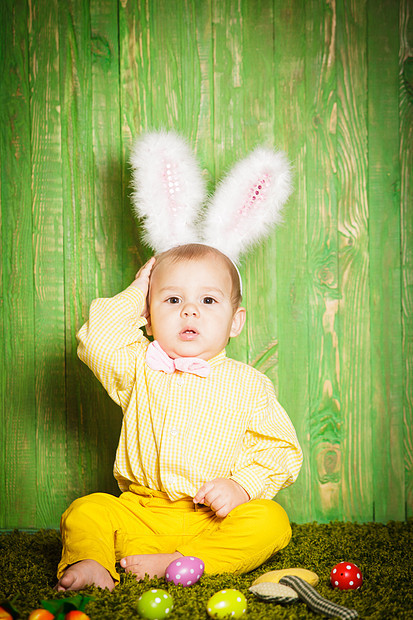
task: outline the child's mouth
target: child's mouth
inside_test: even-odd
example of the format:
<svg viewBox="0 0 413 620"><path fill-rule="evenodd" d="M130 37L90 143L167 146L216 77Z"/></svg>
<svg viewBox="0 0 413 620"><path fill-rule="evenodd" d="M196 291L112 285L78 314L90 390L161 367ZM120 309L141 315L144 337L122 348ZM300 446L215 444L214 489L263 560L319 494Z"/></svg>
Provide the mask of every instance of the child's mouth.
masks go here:
<svg viewBox="0 0 413 620"><path fill-rule="evenodd" d="M180 338L183 340L187 341L195 339L198 335L198 333L196 330L189 328L186 329L181 331L180 334Z"/></svg>

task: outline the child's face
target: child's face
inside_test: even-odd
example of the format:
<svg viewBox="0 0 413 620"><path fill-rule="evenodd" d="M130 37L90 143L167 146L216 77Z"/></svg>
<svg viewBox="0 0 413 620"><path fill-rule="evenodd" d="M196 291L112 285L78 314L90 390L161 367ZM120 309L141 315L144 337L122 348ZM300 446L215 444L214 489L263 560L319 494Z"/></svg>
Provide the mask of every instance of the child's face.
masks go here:
<svg viewBox="0 0 413 620"><path fill-rule="evenodd" d="M167 354L172 358L181 357L198 357L207 361L218 354L226 345L229 338L237 336L241 331L245 321L245 311L242 307L234 311L231 301L232 284L230 275L224 263L215 255L196 260L183 260L176 262L164 261L154 270L150 282L148 333L153 335Z"/></svg>

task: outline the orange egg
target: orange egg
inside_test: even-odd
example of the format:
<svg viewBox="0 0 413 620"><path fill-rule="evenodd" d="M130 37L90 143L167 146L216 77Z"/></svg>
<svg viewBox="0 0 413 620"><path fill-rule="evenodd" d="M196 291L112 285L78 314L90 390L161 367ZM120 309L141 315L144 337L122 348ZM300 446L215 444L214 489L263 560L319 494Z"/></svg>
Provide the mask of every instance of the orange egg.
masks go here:
<svg viewBox="0 0 413 620"><path fill-rule="evenodd" d="M54 615L46 609L40 608L31 612L29 616L28 620L52 620L54 617Z"/></svg>
<svg viewBox="0 0 413 620"><path fill-rule="evenodd" d="M0 607L0 620L13 620L12 617L12 615L4 609L5 608Z"/></svg>

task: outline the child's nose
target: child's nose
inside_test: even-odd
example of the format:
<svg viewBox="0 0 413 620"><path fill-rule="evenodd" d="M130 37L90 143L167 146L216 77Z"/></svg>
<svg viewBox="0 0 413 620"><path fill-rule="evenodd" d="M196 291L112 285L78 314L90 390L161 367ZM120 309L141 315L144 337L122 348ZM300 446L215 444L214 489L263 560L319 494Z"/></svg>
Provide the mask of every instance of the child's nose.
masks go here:
<svg viewBox="0 0 413 620"><path fill-rule="evenodd" d="M192 316L196 316L195 317L199 315L199 311L197 305L193 303L187 303L183 306L182 311L182 315L186 317Z"/></svg>

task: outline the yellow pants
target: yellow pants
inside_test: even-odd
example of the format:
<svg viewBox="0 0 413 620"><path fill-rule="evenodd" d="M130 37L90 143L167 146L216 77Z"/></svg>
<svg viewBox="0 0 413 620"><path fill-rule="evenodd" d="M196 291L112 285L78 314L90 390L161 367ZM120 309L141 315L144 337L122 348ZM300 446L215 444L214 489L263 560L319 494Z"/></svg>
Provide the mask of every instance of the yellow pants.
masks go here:
<svg viewBox="0 0 413 620"><path fill-rule="evenodd" d="M240 574L251 571L289 543L291 536L291 529L286 512L278 503L268 500L253 500L239 506L231 511L227 517L219 518L207 507L194 505L191 498L174 501L169 500L165 492L155 491L132 484L130 489L119 497L103 493L97 493L75 500L62 516L61 527L63 550L57 573L58 580L69 565L84 559L96 560L109 571L116 583L120 580L115 565L122 557L139 554L171 553L177 551L186 556L191 555L201 558L205 565L205 572L212 574L227 572Z"/></svg>

